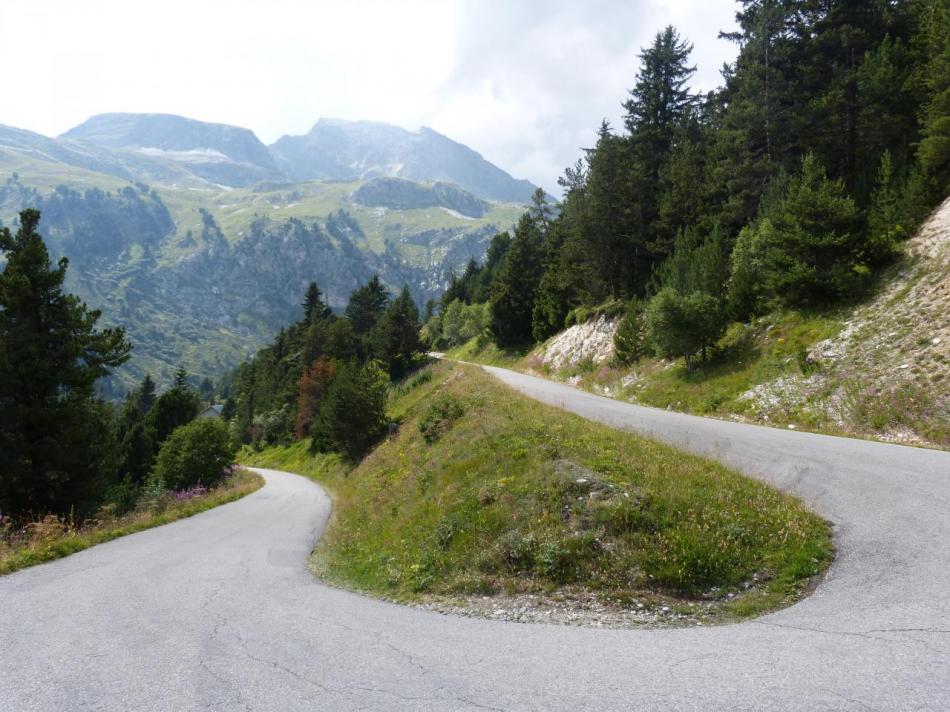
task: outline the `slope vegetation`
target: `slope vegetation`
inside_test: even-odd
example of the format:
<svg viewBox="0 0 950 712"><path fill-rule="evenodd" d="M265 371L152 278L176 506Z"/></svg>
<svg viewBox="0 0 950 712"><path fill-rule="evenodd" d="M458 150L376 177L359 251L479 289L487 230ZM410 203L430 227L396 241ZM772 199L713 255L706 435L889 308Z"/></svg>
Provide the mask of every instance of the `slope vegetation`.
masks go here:
<svg viewBox="0 0 950 712"><path fill-rule="evenodd" d="M631 434L617 432L515 394L477 369L444 363L418 374L395 390L390 413L401 423L399 432L352 470L333 458L310 456L306 442L247 455L246 462L308 474L327 486L334 496L334 516L313 557L316 570L331 582L394 598L481 614L516 607L521 619L570 620L579 608L610 612L610 621L625 624L714 620L757 613L796 600L832 557L828 526L794 499L718 465Z"/></svg>
<svg viewBox="0 0 950 712"><path fill-rule="evenodd" d="M468 346L451 353L461 358L504 364L571 383L599 393L647 405L787 427L871 437L896 442L950 447L950 240L950 200L946 200L907 244L905 257L880 276L876 290L860 304L824 313L787 311L770 314L747 324L734 324L719 342L711 362L691 372L680 361L646 358L630 368L614 364L612 336L620 319L601 315L558 334L527 355L501 359L496 351Z"/></svg>

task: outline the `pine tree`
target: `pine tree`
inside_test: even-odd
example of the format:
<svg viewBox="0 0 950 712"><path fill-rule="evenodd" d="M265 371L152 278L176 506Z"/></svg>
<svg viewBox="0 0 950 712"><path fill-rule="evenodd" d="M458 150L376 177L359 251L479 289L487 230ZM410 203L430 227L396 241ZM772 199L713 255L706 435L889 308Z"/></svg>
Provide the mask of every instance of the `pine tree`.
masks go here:
<svg viewBox="0 0 950 712"><path fill-rule="evenodd" d="M304 317L304 322L310 322L319 319L325 319L332 316L332 311L323 298L322 292L315 282L310 282L308 286L302 306Z"/></svg>
<svg viewBox="0 0 950 712"><path fill-rule="evenodd" d="M359 356L360 350L359 340L348 318L339 318L332 321L326 330L324 346L324 351L327 357L341 361L348 361Z"/></svg>
<svg viewBox="0 0 950 712"><path fill-rule="evenodd" d="M312 449L322 452L340 452L352 461L356 461L362 456L384 435L387 423L385 409L387 397L388 377L373 362L363 366L355 361L341 366L320 405L319 411L313 425Z"/></svg>
<svg viewBox="0 0 950 712"><path fill-rule="evenodd" d="M155 383L150 374L146 373L137 392L136 403L138 413L142 418L146 415L153 405L156 398L156 388Z"/></svg>
<svg viewBox="0 0 950 712"><path fill-rule="evenodd" d="M909 236L912 218L905 212L889 150L882 154L876 189L872 196L870 209L868 215L868 238L865 250L866 260L871 264L878 266L891 260L898 254L900 241Z"/></svg>
<svg viewBox="0 0 950 712"><path fill-rule="evenodd" d="M421 349L419 337L420 326L418 309L413 300L408 286L404 286L400 294L389 306L374 328L370 338L372 356L386 364L390 374L394 378L401 377L410 369Z"/></svg>
<svg viewBox="0 0 950 712"><path fill-rule="evenodd" d="M625 119L635 162L630 178L636 178L627 190L627 200L634 228L628 229L633 248L640 244L649 246L654 253L665 255L666 247L661 240L658 244L653 228L660 211L661 195L661 171L668 161L675 137L696 107L696 97L689 92L688 82L697 69L688 62L694 46L683 40L671 25L654 37L653 44L640 53L640 68L636 83L623 107L627 112ZM649 272L635 269L632 277L628 278L628 292L639 293L642 289L641 281ZM632 260L640 264L644 258L635 255L619 257L621 261ZM612 296L621 296L615 289Z"/></svg>
<svg viewBox="0 0 950 712"><path fill-rule="evenodd" d="M493 338L498 345L506 347L530 343L532 338L532 311L542 272L542 239L535 220L527 212L521 218L515 231L514 237L493 283L490 307L490 327Z"/></svg>
<svg viewBox="0 0 950 712"><path fill-rule="evenodd" d="M337 367L335 363L325 358L320 358L312 363L310 367L304 369L297 383L297 400L294 430L294 437L298 440L308 437L312 425L319 410L322 398L336 375Z"/></svg>
<svg viewBox="0 0 950 712"><path fill-rule="evenodd" d="M920 42L923 46L927 62L923 71L925 84L929 98L923 110L924 125L923 130L924 137L918 148L918 158L924 173L930 181L933 202L942 199L950 188L950 9L945 0L926 0L920 4Z"/></svg>
<svg viewBox="0 0 950 712"><path fill-rule="evenodd" d="M690 93L687 84L697 68L688 64L693 46L682 39L673 26L668 26L661 32L657 33L651 46L640 53L641 66L635 86L630 92L631 97L622 104L627 113L625 119L627 128L633 138L649 181L654 181L658 178L661 165L672 144L674 134L696 103L696 98Z"/></svg>
<svg viewBox="0 0 950 712"><path fill-rule="evenodd" d="M361 336L369 333L384 312L389 302L389 296L378 276L374 274L372 278L364 285L353 291L350 295L345 314L356 334Z"/></svg>
<svg viewBox="0 0 950 712"><path fill-rule="evenodd" d="M40 212L27 209L20 213L20 227L14 236L7 227L0 229L0 248L7 260L0 277L0 509L6 512L65 512L75 506L79 511L94 504L105 473L101 467L111 446L109 431L94 393L95 382L126 361L131 348L122 329L95 329L101 313L87 308L77 297L62 292L68 261L64 258L53 268L45 245L37 230Z"/></svg>
<svg viewBox="0 0 950 712"><path fill-rule="evenodd" d="M175 429L193 420L198 414L200 407L198 396L187 383L187 375L182 367L178 369L173 387L162 394L157 398L146 419L146 424L153 432L153 441L156 451Z"/></svg>
<svg viewBox="0 0 950 712"><path fill-rule="evenodd" d="M625 293L639 291L648 269L645 259L647 240L641 190L635 183L643 178L641 167L631 164L631 153L628 140L613 134L606 121L601 124L596 147L588 152L588 165L583 196L583 206L566 241L565 249L571 256L571 263L594 275L595 281L584 288L592 299L619 298Z"/></svg>
<svg viewBox="0 0 950 712"><path fill-rule="evenodd" d="M648 354L644 314L645 304L640 299L634 298L629 303L614 335L615 359L619 364L626 365L635 363Z"/></svg>
<svg viewBox="0 0 950 712"><path fill-rule="evenodd" d="M684 356L688 371L694 367L693 356L701 350L705 356L706 348L714 343L722 334L724 326L719 303L715 298L700 292L684 295L671 288L664 288L651 299L645 308L644 317L647 337L659 356Z"/></svg>
<svg viewBox="0 0 950 712"><path fill-rule="evenodd" d="M864 246L861 233L857 226L857 210L853 200L846 194L843 182L828 179L823 168L813 153L803 158L801 170L767 213L759 228L765 281L772 295L787 305L817 304L841 298L854 288L864 265Z"/></svg>
<svg viewBox="0 0 950 712"><path fill-rule="evenodd" d="M531 199L532 207L532 215L537 221L542 234L546 236L549 232L554 214L554 209L548 204L546 192L541 188L537 188L532 195Z"/></svg>
<svg viewBox="0 0 950 712"><path fill-rule="evenodd" d="M698 291L718 299L724 299L725 286L729 276L729 258L720 229L716 224L708 236L701 235L699 231L691 228L682 229L676 236L673 253L656 271L656 281L660 287L671 287L684 296Z"/></svg>

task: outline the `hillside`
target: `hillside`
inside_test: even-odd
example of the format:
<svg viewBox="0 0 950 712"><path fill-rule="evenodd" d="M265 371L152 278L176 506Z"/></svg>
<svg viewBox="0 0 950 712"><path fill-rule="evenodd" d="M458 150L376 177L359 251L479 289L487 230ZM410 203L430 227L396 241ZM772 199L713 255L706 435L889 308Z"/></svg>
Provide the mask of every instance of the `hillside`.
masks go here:
<svg viewBox="0 0 950 712"><path fill-rule="evenodd" d="M719 343L717 353L708 364L690 373L681 360L646 358L630 368L615 365L613 337L620 317L602 314L564 330L527 354L507 355L490 346L481 349L473 342L450 353L460 358L492 362L565 381L601 394L652 406L776 426L871 437L893 442L950 447L950 234L950 198L935 211L906 246L906 256L880 276L876 290L860 304L821 315L792 311L768 314L746 324L734 324Z"/></svg>
<svg viewBox="0 0 950 712"><path fill-rule="evenodd" d="M133 359L106 388L116 394L150 372L160 384L167 383L179 362L197 379L218 376L252 354L279 329L299 316L299 301L309 281L317 281L333 307L342 307L351 291L377 272L393 291L407 282L419 304L440 293L452 271L483 254L493 234L509 228L523 209L520 205L485 201L454 185L398 181L397 200L385 185L357 180L288 182L277 174L265 148L250 131L159 115L108 115L96 117L58 139L0 126L0 221L10 226L21 209L34 206L43 212L40 228L54 255L70 258L67 287L104 313L103 323L126 326L134 345Z"/></svg>
<svg viewBox="0 0 950 712"><path fill-rule="evenodd" d="M354 466L336 456L310 453L308 438L287 446L243 451L243 462L310 475L332 493L334 516L312 557L313 570L332 583L444 611L525 621L624 626L699 624L748 617L791 603L809 591L809 581L827 565L832 554L828 525L793 498L717 464L630 433L620 432L521 396L478 369L443 363L421 371L392 389L388 414L400 425L397 433Z"/></svg>

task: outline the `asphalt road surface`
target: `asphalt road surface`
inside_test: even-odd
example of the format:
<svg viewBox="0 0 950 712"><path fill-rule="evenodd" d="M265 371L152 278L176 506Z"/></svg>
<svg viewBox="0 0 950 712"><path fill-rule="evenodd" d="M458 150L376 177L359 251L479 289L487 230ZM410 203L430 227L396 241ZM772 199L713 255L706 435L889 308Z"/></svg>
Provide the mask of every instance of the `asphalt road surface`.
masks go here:
<svg viewBox="0 0 950 712"><path fill-rule="evenodd" d="M307 557L330 512L329 498L314 484L292 474L263 471L268 485L248 497L194 517L107 543L67 558L0 578L0 710L503 710L950 710L950 454L946 453L716 421L632 406L508 371L488 369L506 383L534 397L617 427L635 430L715 458L794 493L833 522L839 557L813 596L786 610L740 625L670 630L605 630L463 619L394 605L320 585L307 568Z"/></svg>

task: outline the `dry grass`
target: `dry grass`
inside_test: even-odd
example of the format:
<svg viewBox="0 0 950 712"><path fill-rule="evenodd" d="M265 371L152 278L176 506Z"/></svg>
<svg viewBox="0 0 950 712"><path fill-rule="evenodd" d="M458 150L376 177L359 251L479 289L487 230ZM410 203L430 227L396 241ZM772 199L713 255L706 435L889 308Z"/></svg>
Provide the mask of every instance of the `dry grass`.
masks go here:
<svg viewBox="0 0 950 712"><path fill-rule="evenodd" d="M119 537L187 517L240 498L260 488L264 480L255 473L240 469L215 488L205 491L194 490L183 493L166 493L143 502L132 512L117 517L107 508L103 508L96 517L79 524L70 519L49 514L29 522L16 525L10 520L0 520L0 575L65 556Z"/></svg>

